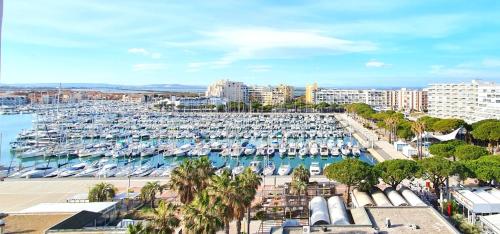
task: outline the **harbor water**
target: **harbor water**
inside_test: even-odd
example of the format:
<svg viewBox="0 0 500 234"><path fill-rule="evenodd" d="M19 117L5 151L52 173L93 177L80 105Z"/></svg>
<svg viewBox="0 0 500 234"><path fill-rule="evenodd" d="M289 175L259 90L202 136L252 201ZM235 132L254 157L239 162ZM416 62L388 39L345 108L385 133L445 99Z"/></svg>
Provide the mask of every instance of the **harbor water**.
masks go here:
<svg viewBox="0 0 500 234"><path fill-rule="evenodd" d="M99 160L101 157L84 158L82 159L76 156L65 156L42 158L44 157L38 157L20 160L15 155L11 150L9 143L16 140L16 136L23 130L32 128L33 115L20 114L18 115L0 115L0 131L2 135L2 139L0 165L4 167L27 167L35 165L46 164L47 166L58 167L61 165L69 165L84 162ZM241 156L239 157L221 156L219 152L210 152L208 156L215 167L226 167L233 168L239 165L247 167L251 161L261 161L263 165L268 161L273 162L277 169L282 164L290 165L292 169L300 165L304 165L307 169L314 162L318 162L323 169L327 164L335 163L344 160L342 156L333 157L333 156L324 157L320 156L307 156L302 158L298 156L292 157L287 156L281 157L278 152L271 156ZM139 166L149 161L157 165L177 165L183 161L196 157L191 157L187 156L177 157L172 156L168 157L158 154L158 155L149 157L119 158L113 159L118 165L122 166L126 164L130 164ZM195 139L168 139L166 143L174 143L178 146L189 143L195 143ZM359 159L373 165L376 161L368 152L361 152ZM346 135L343 140L354 144L358 144L354 138ZM250 139L249 143L255 145L263 143L263 139ZM238 140L230 139L220 141L220 142L230 144L237 142ZM299 139L291 139L287 143L302 141ZM150 140L146 142L155 144L157 140ZM203 142L207 143L212 141L204 138Z"/></svg>

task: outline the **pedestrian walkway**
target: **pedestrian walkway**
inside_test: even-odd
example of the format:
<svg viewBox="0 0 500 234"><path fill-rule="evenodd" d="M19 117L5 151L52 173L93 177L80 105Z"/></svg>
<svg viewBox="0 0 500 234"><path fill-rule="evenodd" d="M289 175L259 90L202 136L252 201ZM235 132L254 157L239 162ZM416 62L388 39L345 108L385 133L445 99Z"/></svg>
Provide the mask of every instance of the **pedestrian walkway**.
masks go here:
<svg viewBox="0 0 500 234"><path fill-rule="evenodd" d="M372 155L378 162L382 162L386 160L397 159L409 159L400 152L395 149L390 143L379 138L377 134L373 131L366 128L360 123L347 115L348 114L335 114L335 117L353 133L353 135L358 141L362 145L367 148Z"/></svg>

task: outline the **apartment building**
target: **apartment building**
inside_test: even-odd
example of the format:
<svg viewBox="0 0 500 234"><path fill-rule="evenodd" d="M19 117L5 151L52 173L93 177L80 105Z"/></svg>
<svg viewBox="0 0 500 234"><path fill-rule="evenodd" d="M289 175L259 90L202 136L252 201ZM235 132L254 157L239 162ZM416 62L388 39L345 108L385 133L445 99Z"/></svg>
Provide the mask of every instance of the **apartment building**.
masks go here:
<svg viewBox="0 0 500 234"><path fill-rule="evenodd" d="M276 87L272 88L270 94L266 95L264 101L264 105L279 105L284 104L293 100L294 94L294 90L293 86L290 86L282 84Z"/></svg>
<svg viewBox="0 0 500 234"><path fill-rule="evenodd" d="M314 98L314 94L317 90L318 92L318 87L317 83L313 83L315 84L310 84L306 85L305 92L305 103L309 104L313 104L315 102Z"/></svg>
<svg viewBox="0 0 500 234"><path fill-rule="evenodd" d="M11 106L22 105L27 104L27 97L23 96L12 95L8 95L6 96L0 96L0 106Z"/></svg>
<svg viewBox="0 0 500 234"><path fill-rule="evenodd" d="M442 118L457 118L462 119L469 123L471 123L485 119L492 118L500 119L500 85L492 82L483 82L475 80L470 82L454 83L432 84L425 90L428 92L428 112L430 116Z"/></svg>
<svg viewBox="0 0 500 234"><path fill-rule="evenodd" d="M226 80L219 80L208 86L207 90L205 94L206 97L218 97L230 102L243 102L247 103L249 99L248 92L248 87L244 83Z"/></svg>
<svg viewBox="0 0 500 234"><path fill-rule="evenodd" d="M386 91L386 97L388 109L408 112L413 111L417 111L422 112L427 110L428 98L427 91L421 90L414 90L403 88L399 90L390 90Z"/></svg>
<svg viewBox="0 0 500 234"><path fill-rule="evenodd" d="M266 99L270 98L269 97L272 93L272 87L270 86L261 86L253 85L255 86L250 86L248 87L248 91L249 101L252 102L264 103Z"/></svg>
<svg viewBox="0 0 500 234"><path fill-rule="evenodd" d="M317 91L313 92L314 96L314 103L319 104L317 103L325 102L331 104L338 104L365 103L373 107L374 109L383 110L387 109L386 93L382 90L365 90L343 89L318 89Z"/></svg>

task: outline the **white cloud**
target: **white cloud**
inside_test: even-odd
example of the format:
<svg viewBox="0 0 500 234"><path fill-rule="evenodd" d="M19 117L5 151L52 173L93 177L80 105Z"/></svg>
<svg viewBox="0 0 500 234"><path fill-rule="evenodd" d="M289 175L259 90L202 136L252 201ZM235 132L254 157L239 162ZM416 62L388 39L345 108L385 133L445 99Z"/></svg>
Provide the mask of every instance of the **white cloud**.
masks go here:
<svg viewBox="0 0 500 234"><path fill-rule="evenodd" d="M488 69L483 66L474 66L468 63L465 67L462 63L454 66L434 65L430 66L430 70L429 73L441 77L453 78L480 79L495 79L499 77L500 73L494 69Z"/></svg>
<svg viewBox="0 0 500 234"><path fill-rule="evenodd" d="M248 66L248 69L252 72L266 72L270 71L272 67L269 65L252 65Z"/></svg>
<svg viewBox="0 0 500 234"><path fill-rule="evenodd" d="M377 50L378 48L374 43L367 41L354 41L341 39L329 36L315 31L299 30L282 30L270 28L227 28L209 32L203 32L200 34L206 38L189 42L167 42L167 45L179 47L193 47L214 49L222 51L226 53L219 59L211 63L215 66L223 67L236 61L252 59L275 58L290 58L331 54L359 53Z"/></svg>
<svg viewBox="0 0 500 234"><path fill-rule="evenodd" d="M366 67L371 68L378 68L390 66L390 64L387 64L383 62L375 60L371 60L365 63L365 65Z"/></svg>
<svg viewBox="0 0 500 234"><path fill-rule="evenodd" d="M129 51L128 52L133 54L137 54L148 55L150 54L149 51L145 50L147 49L141 48L131 48L127 50Z"/></svg>
<svg viewBox="0 0 500 234"><path fill-rule="evenodd" d="M157 70L161 70L165 68L166 68L166 64L160 63L145 63L143 64L134 64L132 67L132 71L138 72L139 71L146 71Z"/></svg>
<svg viewBox="0 0 500 234"><path fill-rule="evenodd" d="M132 54L137 54L153 58L153 59L157 59L161 58L161 54L157 52L151 52L143 48L131 48L127 50L129 51L128 52Z"/></svg>
<svg viewBox="0 0 500 234"><path fill-rule="evenodd" d="M484 59L482 63L484 65L482 66L494 68L495 67L500 67L500 59L493 59L489 58L491 59Z"/></svg>

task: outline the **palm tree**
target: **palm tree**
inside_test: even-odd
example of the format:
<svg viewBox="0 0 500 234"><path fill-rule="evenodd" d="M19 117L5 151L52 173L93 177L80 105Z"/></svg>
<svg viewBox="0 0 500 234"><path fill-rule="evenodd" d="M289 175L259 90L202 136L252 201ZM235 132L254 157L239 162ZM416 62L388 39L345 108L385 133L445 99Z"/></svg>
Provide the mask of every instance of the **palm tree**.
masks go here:
<svg viewBox="0 0 500 234"><path fill-rule="evenodd" d="M182 210L183 216L183 226L184 228L183 233L191 233L195 234L200 233L205 233L210 234L215 233L221 229L224 225L222 217L219 214L219 210L223 208L221 206L219 201L213 201L206 191L203 191L199 194L198 194L192 202L184 206Z"/></svg>
<svg viewBox="0 0 500 234"><path fill-rule="evenodd" d="M411 128L412 132L417 136L417 144L418 158L421 159L422 159L423 154L422 149L422 135L425 129L425 125L424 123L419 121L416 121L412 123Z"/></svg>
<svg viewBox="0 0 500 234"><path fill-rule="evenodd" d="M150 225L143 225L143 223L142 222L138 222L134 224L129 224L127 228L127 233L130 234L148 234L152 232L153 231Z"/></svg>
<svg viewBox="0 0 500 234"><path fill-rule="evenodd" d="M109 183L102 182L95 185L89 190L88 197L89 202L100 202L109 201L113 199L115 195L117 190L115 186Z"/></svg>
<svg viewBox="0 0 500 234"><path fill-rule="evenodd" d="M157 181L153 182L148 182L141 188L141 192L140 194L142 198L145 202L148 201L151 203L151 208L155 209L154 204L154 203L156 199L156 194L159 193L161 194L165 188Z"/></svg>
<svg viewBox="0 0 500 234"><path fill-rule="evenodd" d="M394 141L392 140L396 138L396 133L397 127L400 122L400 120L398 117L394 116L391 116L385 119L384 120L385 125L389 128L389 134L390 132L389 139L389 143L391 143Z"/></svg>
<svg viewBox="0 0 500 234"><path fill-rule="evenodd" d="M179 225L180 221L175 215L178 207L171 203L165 203L164 201L160 201L158 205L158 209L155 210L155 214L151 224L156 231L156 233L169 234L174 232Z"/></svg>
<svg viewBox="0 0 500 234"><path fill-rule="evenodd" d="M184 161L181 165L172 171L170 182L168 186L172 190L176 191L180 198L180 201L184 204L191 202L196 194L204 190L208 185L210 178L214 173L214 170L208 157L203 157L196 160L188 160Z"/></svg>
<svg viewBox="0 0 500 234"><path fill-rule="evenodd" d="M229 225L235 216L234 211L240 208L240 206L244 206L243 202L240 198L241 191L239 191L236 182L230 177L229 173L223 173L219 176L213 176L207 189L208 194L211 198L213 202L219 201L221 205L220 211L220 215L224 221L224 229L226 234L229 234Z"/></svg>
<svg viewBox="0 0 500 234"><path fill-rule="evenodd" d="M234 211L237 222L236 229L237 227L237 233L241 233L241 222L244 218L245 208L249 215L251 204L254 199L256 194L257 194L257 190L261 183L262 178L256 174L252 172L250 168L246 168L244 172L236 177L237 186L239 191L241 191L240 195L243 202L243 207L241 206L236 207L235 211Z"/></svg>
<svg viewBox="0 0 500 234"><path fill-rule="evenodd" d="M301 165L295 168L292 173L292 181L304 181L305 183L309 183L310 174L309 170L306 169L302 163Z"/></svg>
<svg viewBox="0 0 500 234"><path fill-rule="evenodd" d="M186 204L190 203L193 200L196 193L195 172L194 174L195 168L192 160L185 160L180 166L176 168L172 171L170 181L168 185L170 189L174 190L178 194L181 203Z"/></svg>
<svg viewBox="0 0 500 234"><path fill-rule="evenodd" d="M298 195L299 197L300 205L302 205L302 193L304 193L306 200L305 204L308 204L308 191L307 193L308 188L308 184L304 181L298 180L294 180L291 184L291 188L293 193Z"/></svg>
<svg viewBox="0 0 500 234"><path fill-rule="evenodd" d="M210 179L211 176L214 175L215 170L214 169L211 162L208 157L202 157L194 161L194 166L196 169L196 178L197 180L196 185L196 189L198 192L203 190L208 186Z"/></svg>

